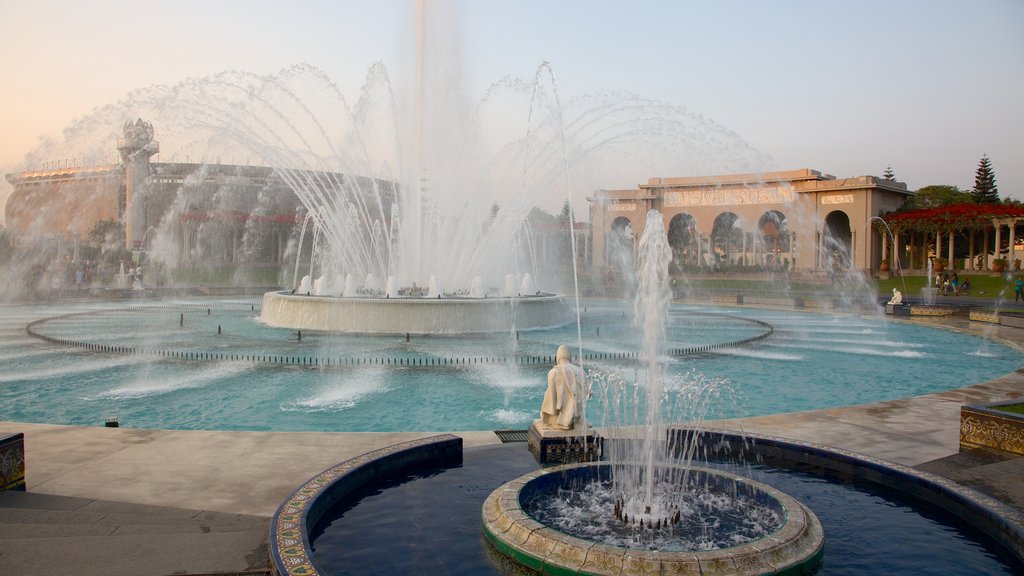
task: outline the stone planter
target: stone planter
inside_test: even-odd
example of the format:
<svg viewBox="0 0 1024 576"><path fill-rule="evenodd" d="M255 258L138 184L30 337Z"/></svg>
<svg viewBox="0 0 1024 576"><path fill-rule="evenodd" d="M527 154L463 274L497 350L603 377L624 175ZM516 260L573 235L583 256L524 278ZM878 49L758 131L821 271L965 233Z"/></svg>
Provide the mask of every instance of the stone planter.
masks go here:
<svg viewBox="0 0 1024 576"><path fill-rule="evenodd" d="M981 405L966 405L961 407L960 424L960 449L985 448L1024 456L1024 414L1014 413L997 409L998 407L1013 404L1020 404L1022 400L1012 400Z"/></svg>
<svg viewBox="0 0 1024 576"><path fill-rule="evenodd" d="M25 460L24 433L8 433L0 432L0 491L9 490L26 491L25 478Z"/></svg>

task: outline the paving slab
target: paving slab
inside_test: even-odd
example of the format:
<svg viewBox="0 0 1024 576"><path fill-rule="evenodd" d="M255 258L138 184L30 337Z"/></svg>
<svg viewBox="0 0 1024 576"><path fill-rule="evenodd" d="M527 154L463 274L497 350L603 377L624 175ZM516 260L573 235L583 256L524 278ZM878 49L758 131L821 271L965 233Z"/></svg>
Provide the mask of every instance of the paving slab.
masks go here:
<svg viewBox="0 0 1024 576"><path fill-rule="evenodd" d="M84 537L30 538L0 543L0 574L22 574L30 567L30 573L54 576L108 576L112 574L129 574L135 576L167 576L171 574L190 574L224 572L236 572L266 567L265 533L238 532L217 534L168 534ZM242 556L226 551L249 551Z"/></svg>

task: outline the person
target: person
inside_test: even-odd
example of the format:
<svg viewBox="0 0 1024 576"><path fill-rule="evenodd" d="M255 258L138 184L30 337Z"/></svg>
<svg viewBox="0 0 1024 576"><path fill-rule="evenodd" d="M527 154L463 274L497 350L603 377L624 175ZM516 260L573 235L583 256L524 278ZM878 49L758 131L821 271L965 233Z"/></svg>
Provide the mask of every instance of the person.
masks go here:
<svg viewBox="0 0 1024 576"><path fill-rule="evenodd" d="M1018 275L1015 281L1015 302L1017 302L1019 298L1024 300L1024 277Z"/></svg>
<svg viewBox="0 0 1024 576"><path fill-rule="evenodd" d="M942 292L945 295L950 292L951 284L950 276L947 272L943 277Z"/></svg>
<svg viewBox="0 0 1024 576"><path fill-rule="evenodd" d="M970 282L969 278L964 278L964 279L960 287L960 292L965 295L969 294L970 288Z"/></svg>
<svg viewBox="0 0 1024 576"><path fill-rule="evenodd" d="M959 280L958 275L955 271L951 277L952 291L954 296L958 294L959 290Z"/></svg>
<svg viewBox="0 0 1024 576"><path fill-rule="evenodd" d="M550 429L566 431L574 429L583 413L583 402L591 393L583 369L571 363L571 354L567 346L561 344L556 353L556 364L548 373L547 385L541 409L541 425Z"/></svg>

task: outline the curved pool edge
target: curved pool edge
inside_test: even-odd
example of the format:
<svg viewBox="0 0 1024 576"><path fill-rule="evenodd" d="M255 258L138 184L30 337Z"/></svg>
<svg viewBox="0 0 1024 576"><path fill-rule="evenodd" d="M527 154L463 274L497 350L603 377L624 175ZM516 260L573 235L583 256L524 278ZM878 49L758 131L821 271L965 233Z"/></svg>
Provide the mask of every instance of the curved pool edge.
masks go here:
<svg viewBox="0 0 1024 576"><path fill-rule="evenodd" d="M992 497L960 484L949 478L883 459L850 450L807 441L765 434L744 434L722 429L708 428L703 431L701 441L711 451L723 451L762 463L795 466L814 475L834 479L859 481L878 486L941 508L982 532L1005 549L1024 566L1024 512ZM672 429L677 433L688 431L684 426Z"/></svg>
<svg viewBox="0 0 1024 576"><path fill-rule="evenodd" d="M314 556L310 534L319 519L334 504L344 500L352 493L381 479L395 475L411 468L427 464L462 460L463 438L449 434L444 434L387 446L344 461L312 477L292 493L278 508L271 519L269 535L270 549L270 563L273 573L282 576L315 576L323 573Z"/></svg>
<svg viewBox="0 0 1024 576"><path fill-rule="evenodd" d="M764 434L745 434L719 429L705 429L703 442L718 449L826 476L853 478L939 507L982 532L1024 566L1024 512L947 478L881 459L840 448ZM330 506L343 500L355 490L388 475L393 475L411 467L444 461L462 453L462 439L452 435L442 435L398 444L370 452L342 462L315 476L298 488L280 505L270 522L270 559L272 571L281 576L324 576L314 556L309 536L319 518Z"/></svg>

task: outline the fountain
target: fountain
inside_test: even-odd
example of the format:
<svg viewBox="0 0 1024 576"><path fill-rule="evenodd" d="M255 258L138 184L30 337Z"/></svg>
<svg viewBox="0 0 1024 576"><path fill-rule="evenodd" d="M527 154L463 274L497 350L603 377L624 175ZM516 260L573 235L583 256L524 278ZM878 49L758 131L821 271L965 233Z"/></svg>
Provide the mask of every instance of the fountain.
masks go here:
<svg viewBox="0 0 1024 576"><path fill-rule="evenodd" d="M615 404L634 402L621 412L640 415L627 425L604 428L607 463L575 463L533 472L500 486L483 504L483 534L498 552L533 570L603 575L614 566L639 568L652 573L700 573L729 565L740 566L750 574L805 573L822 561L824 532L814 513L794 499L773 488L743 477L692 465L700 432L674 435L671 444L663 415L671 386L665 375L665 336L671 293L667 271L671 255L661 214L650 211L639 245L639 272L634 314L642 335L641 370L643 380Z"/></svg>
<svg viewBox="0 0 1024 576"><path fill-rule="evenodd" d="M936 301L936 296L939 291L938 287L934 284L932 275L933 271L934 259L928 257L926 268L927 268L926 285L921 288L922 300L925 305L930 306L935 305Z"/></svg>

